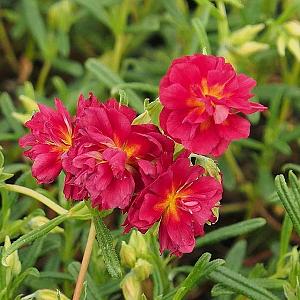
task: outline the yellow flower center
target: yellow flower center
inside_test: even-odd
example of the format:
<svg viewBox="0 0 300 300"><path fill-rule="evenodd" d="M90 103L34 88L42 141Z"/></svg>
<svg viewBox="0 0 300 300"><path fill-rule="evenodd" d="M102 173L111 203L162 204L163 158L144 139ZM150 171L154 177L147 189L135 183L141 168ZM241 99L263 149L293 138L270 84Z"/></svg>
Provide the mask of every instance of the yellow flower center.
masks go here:
<svg viewBox="0 0 300 300"><path fill-rule="evenodd" d="M217 84L213 86L208 86L208 83L206 78L203 78L201 81L201 88L200 86L203 95L207 96L211 96L216 98L217 99L221 99L224 95L223 91L224 87L223 85L219 85Z"/></svg>

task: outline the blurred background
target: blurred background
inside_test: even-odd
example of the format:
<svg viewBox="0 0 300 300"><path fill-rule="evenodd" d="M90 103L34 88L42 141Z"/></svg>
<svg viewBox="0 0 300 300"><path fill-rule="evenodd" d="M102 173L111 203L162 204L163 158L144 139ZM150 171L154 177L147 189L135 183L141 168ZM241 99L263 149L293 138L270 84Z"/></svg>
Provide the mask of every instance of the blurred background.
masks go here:
<svg viewBox="0 0 300 300"><path fill-rule="evenodd" d="M8 171L16 174L11 181L36 189L52 198L58 198L63 205L68 206L61 192L63 177L56 183L43 189L37 185L30 174L30 164L22 158L21 150L17 145L18 140L26 131L22 124L30 118L36 107L36 101L52 105L53 97L59 97L73 113L80 93L86 96L92 90L102 101L112 96L118 99L125 90L130 105L140 113L144 110L144 99L149 98L151 102L158 97L158 84L173 58L198 52L224 56L238 71L254 78L258 82L254 92L256 100L269 107L268 112L251 115L252 131L249 139L235 142L218 162L223 174L225 192L220 211L220 221L207 231L254 217L264 217L269 225L248 236L243 266L245 272L259 263L265 263L265 269L274 267L274 260L278 252L279 238L284 212L274 188L274 175L289 169L300 171L300 20L300 1L295 0L122 0L0 0L0 139ZM84 247L86 227L80 221L70 221L65 224L63 233L46 237L39 253L31 263L48 272L66 270L70 262L80 258L80 249ZM16 208L11 203L10 218L2 222L1 243L7 233L13 239L24 231L38 207L27 197L23 197ZM204 250L212 253L214 258L224 258L234 243L233 238L215 245L198 248L191 254L183 257L176 264L192 265ZM31 291L43 287L52 288L63 287L62 292L71 295L72 275L62 275L54 278L27 282L21 289ZM210 285L197 289L189 299L210 299ZM99 273L99 265L90 268L95 282L103 281ZM107 221L113 230L121 221L114 213ZM109 299L121 299L116 287L115 296L105 296ZM299 237L293 234L291 238L293 244L299 244ZM31 249L23 249L23 257ZM51 218L51 212L45 210L47 217ZM75 241L82 241L74 248ZM51 254L47 249L51 247Z"/></svg>

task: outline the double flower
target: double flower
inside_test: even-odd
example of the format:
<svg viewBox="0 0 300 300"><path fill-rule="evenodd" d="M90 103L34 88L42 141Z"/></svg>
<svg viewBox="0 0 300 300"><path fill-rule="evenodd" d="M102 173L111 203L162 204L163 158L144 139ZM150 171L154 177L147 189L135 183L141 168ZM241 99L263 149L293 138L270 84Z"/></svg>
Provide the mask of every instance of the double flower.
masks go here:
<svg viewBox="0 0 300 300"><path fill-rule="evenodd" d="M135 227L143 233L159 221L159 237L161 253L168 248L175 255L191 252L195 245L195 236L204 235L204 225L208 222L215 222L213 208L217 206L222 196L222 184L214 178L206 175L202 167L192 165L189 158L190 153L218 156L224 152L232 140L249 137L250 122L237 114L241 112L247 114L264 110L264 106L248 101L253 96L249 93L255 84L254 80L244 75L237 75L230 64L226 63L223 58L211 56L195 55L176 59L172 64L160 83L160 100L163 106L160 116L160 123L163 133L153 124L132 125L136 113L130 108L120 104L113 98L101 104L92 93L86 100L83 96L79 97L76 115L72 117L59 99L55 100L56 111L40 104L39 110L26 125L31 132L20 140L20 145L28 149L23 154L33 160L32 173L39 183L51 183L62 170L65 174L64 191L66 198L78 201L90 198L93 206L100 210L118 208L128 215L124 224L126 232ZM186 150L174 161L174 141L183 145Z"/></svg>

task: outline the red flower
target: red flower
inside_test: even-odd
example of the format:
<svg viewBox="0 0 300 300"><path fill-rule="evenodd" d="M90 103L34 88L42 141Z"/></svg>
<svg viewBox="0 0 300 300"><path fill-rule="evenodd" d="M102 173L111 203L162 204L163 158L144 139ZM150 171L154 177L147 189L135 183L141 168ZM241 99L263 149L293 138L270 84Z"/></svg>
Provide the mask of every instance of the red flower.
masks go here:
<svg viewBox="0 0 300 300"><path fill-rule="evenodd" d="M203 176L204 170L201 166L190 166L190 162L188 158L179 158L151 184L144 189L137 197L130 207L128 212L128 216L125 222L126 227L125 231L129 231L131 227L135 227L139 230L144 233L155 223L160 221L159 234L160 248L161 252L167 249L176 255L180 255L183 253L188 253L192 251L195 245L195 236L204 235L204 224L208 221L214 221L215 219L212 210L221 198L222 192L222 185L212 177L207 176Z"/></svg>
<svg viewBox="0 0 300 300"><path fill-rule="evenodd" d="M249 121L236 114L240 112L245 114L249 114L267 109L263 105L248 101L252 97L251 90L257 82L243 74L238 75L230 64L225 62L224 58L206 55L196 54L197 55L187 56L174 60L167 73L160 82L160 87L159 94L160 100L164 107L160 116L160 124L164 131L176 141L182 143L186 148L195 153L202 154L210 154L214 156L219 156L225 151L231 141L249 137L250 125Z"/></svg>
<svg viewBox="0 0 300 300"><path fill-rule="evenodd" d="M55 99L56 111L42 104L39 104L39 112L36 112L30 121L26 122L25 126L30 129L31 133L21 138L19 142L21 147L30 147L30 149L24 152L24 155L34 161L32 168L32 173L39 183L50 183L58 176L62 169L61 156L68 151L72 144L73 131L72 120L68 112L59 99Z"/></svg>
<svg viewBox="0 0 300 300"><path fill-rule="evenodd" d="M81 200L90 195L93 205L101 209L119 208L123 209L127 207L135 190L142 188L144 183L153 181L160 171L171 163L174 145L171 140L161 135L156 127L152 125L131 125L136 113L132 109L121 105L115 100L111 100L99 106L91 106L84 109L76 119L74 145L65 156L63 160L64 169L67 173L65 191L66 197L76 200Z"/></svg>

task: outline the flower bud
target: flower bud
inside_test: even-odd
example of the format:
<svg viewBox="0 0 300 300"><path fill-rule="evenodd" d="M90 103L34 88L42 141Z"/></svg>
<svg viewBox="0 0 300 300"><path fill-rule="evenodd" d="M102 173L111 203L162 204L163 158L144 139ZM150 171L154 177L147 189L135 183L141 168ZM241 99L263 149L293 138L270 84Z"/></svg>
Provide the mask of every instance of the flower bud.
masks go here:
<svg viewBox="0 0 300 300"><path fill-rule="evenodd" d="M23 114L15 112L12 113L12 114L14 118L18 120L20 123L24 124L31 119L32 115L30 114Z"/></svg>
<svg viewBox="0 0 300 300"><path fill-rule="evenodd" d="M146 242L143 234L138 231L134 230L133 230L130 237L129 241L129 245L134 249L137 257L144 257L147 255L148 251L147 243Z"/></svg>
<svg viewBox="0 0 300 300"><path fill-rule="evenodd" d="M269 45L264 43L261 43L253 41L249 41L236 48L236 52L241 56L242 56L246 57L258 52L265 50L269 48Z"/></svg>
<svg viewBox="0 0 300 300"><path fill-rule="evenodd" d="M59 291L60 290L55 291L48 289L40 289L33 293L33 294L23 297L22 300L27 300L31 299L40 300L55 300L59 299L64 300L69 300L69 298L67 297Z"/></svg>
<svg viewBox="0 0 300 300"><path fill-rule="evenodd" d="M300 22L295 20L287 22L282 26L286 29L287 33L296 37L300 37Z"/></svg>
<svg viewBox="0 0 300 300"><path fill-rule="evenodd" d="M299 62L300 62L300 44L299 40L298 40L295 38L290 38L288 41L287 48L288 46L288 48Z"/></svg>
<svg viewBox="0 0 300 300"><path fill-rule="evenodd" d="M265 27L264 24L257 24L255 25L248 25L238 30L234 31L231 35L229 39L229 42L234 45L241 45L245 43L245 42L252 41L259 32Z"/></svg>
<svg viewBox="0 0 300 300"><path fill-rule="evenodd" d="M28 224L31 230L36 229L45 224L49 222L49 219L43 216L34 216L28 223ZM64 229L58 226L57 226L50 231L52 233L60 233L64 231Z"/></svg>
<svg viewBox="0 0 300 300"><path fill-rule="evenodd" d="M136 256L135 249L130 245L126 244L123 240L120 252L121 264L124 266L131 268L133 268L136 262Z"/></svg>
<svg viewBox="0 0 300 300"><path fill-rule="evenodd" d="M37 104L34 100L29 97L24 95L20 95L19 98L26 111L31 114L32 113L35 111L37 111L39 109Z"/></svg>
<svg viewBox="0 0 300 300"><path fill-rule="evenodd" d="M136 275L136 274L131 272L125 276L120 285L124 296L125 300L139 300L142 294L142 291L141 284Z"/></svg>
<svg viewBox="0 0 300 300"><path fill-rule="evenodd" d="M284 34L280 34L276 41L277 49L278 52L281 57L284 57L285 55L286 42L286 38Z"/></svg>
<svg viewBox="0 0 300 300"><path fill-rule="evenodd" d="M152 271L152 265L147 261L143 259L139 258L136 263L133 269L134 272L139 280L142 281L148 278L150 275Z"/></svg>
<svg viewBox="0 0 300 300"><path fill-rule="evenodd" d="M64 32L68 32L74 19L73 12L73 6L71 2L72 1L64 0L60 0L62 1L58 1L52 5L48 11L48 16L49 24L54 28L60 29Z"/></svg>
<svg viewBox="0 0 300 300"><path fill-rule="evenodd" d="M9 269L6 274L7 276L6 281L8 285L9 280L10 282L11 276L15 276L19 274L21 271L21 263L19 259L18 252L17 250L7 256L6 261L6 265L7 265ZM11 242L9 236L6 236L5 239L4 247L6 251L11 245Z"/></svg>

